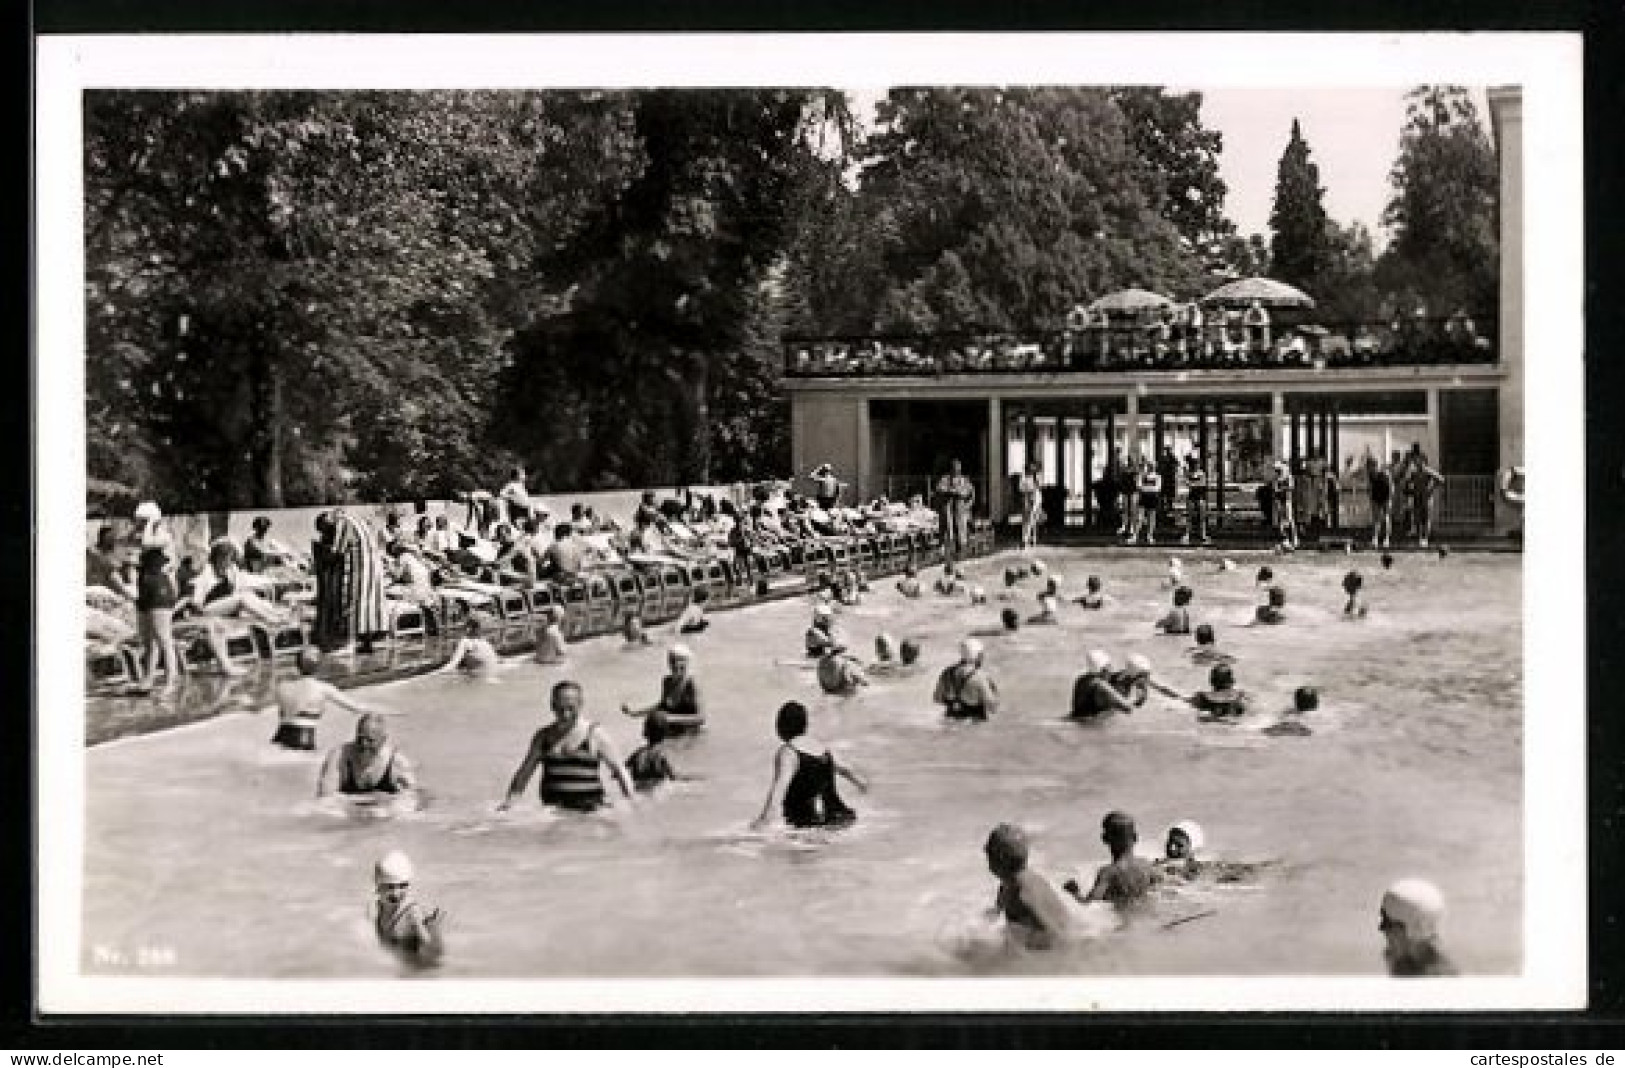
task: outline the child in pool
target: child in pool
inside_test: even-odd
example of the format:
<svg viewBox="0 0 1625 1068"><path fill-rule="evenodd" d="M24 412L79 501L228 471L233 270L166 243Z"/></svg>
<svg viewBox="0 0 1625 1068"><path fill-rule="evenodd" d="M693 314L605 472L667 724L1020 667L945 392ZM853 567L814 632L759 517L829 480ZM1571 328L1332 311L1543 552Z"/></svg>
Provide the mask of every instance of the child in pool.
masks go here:
<svg viewBox="0 0 1625 1068"><path fill-rule="evenodd" d="M311 647L300 651L296 660L299 676L279 682L275 690L279 721L271 743L290 749L313 752L316 748L316 728L327 705L331 703L359 715L373 710L350 699L334 686L315 677L322 661L320 653Z"/></svg>
<svg viewBox="0 0 1625 1068"><path fill-rule="evenodd" d="M1075 603L1086 609L1097 610L1104 608L1111 598L1103 592L1101 578L1095 574L1087 577L1085 594L1074 599Z"/></svg>
<svg viewBox="0 0 1625 1068"><path fill-rule="evenodd" d="M1344 617L1348 619L1364 618L1367 614L1367 606L1362 600L1360 595L1363 588L1363 577L1359 571L1350 571L1343 579L1342 586L1348 598L1344 611Z"/></svg>
<svg viewBox="0 0 1625 1068"><path fill-rule="evenodd" d="M994 905L989 912L989 919L1003 918L1011 935L1028 948L1037 949L1050 948L1068 927L1068 907L1049 880L1029 867L1029 849L1026 835L1020 827L1010 824L999 824L990 834L984 848L989 870L998 880L999 885Z"/></svg>
<svg viewBox="0 0 1625 1068"><path fill-rule="evenodd" d="M679 619L677 629L680 634L689 634L702 632L708 628L710 623L705 617L705 605L708 600L708 590L698 589L693 592L691 602L684 610Z"/></svg>
<svg viewBox="0 0 1625 1068"><path fill-rule="evenodd" d="M904 596L911 599L919 598L921 591L921 587L916 568L911 565L905 569L904 577L895 585L899 592Z"/></svg>
<svg viewBox="0 0 1625 1068"><path fill-rule="evenodd" d="M1284 608L1286 597L1284 589L1279 586L1271 586L1268 591L1266 603L1257 607L1253 623L1267 625L1274 625L1284 623L1286 619Z"/></svg>
<svg viewBox="0 0 1625 1068"><path fill-rule="evenodd" d="M1210 689L1193 695L1188 701L1199 711L1198 720L1204 722L1234 722L1246 714L1248 710L1246 695L1235 687L1234 671L1229 664L1221 663L1213 667L1209 675Z"/></svg>
<svg viewBox="0 0 1625 1068"><path fill-rule="evenodd" d="M1273 865L1274 861L1251 862L1214 859L1199 857L1198 853L1204 846L1204 834L1199 824L1192 820L1183 820L1170 827L1165 840L1165 857L1156 862L1157 869L1166 877L1189 881L1200 879L1223 884L1251 882L1255 880L1260 870Z"/></svg>
<svg viewBox="0 0 1625 1068"><path fill-rule="evenodd" d="M483 626L479 617L475 615L470 617L465 625L465 636L459 639L446 664L437 670L436 674L447 674L459 671L470 676L481 676L486 674L500 662L494 646L482 635Z"/></svg>
<svg viewBox="0 0 1625 1068"><path fill-rule="evenodd" d="M1154 624L1156 630L1168 635L1187 635L1191 633L1191 625L1188 607L1193 597L1193 592L1188 586L1180 585L1175 588L1173 594L1173 606L1170 612Z"/></svg>
<svg viewBox="0 0 1625 1068"><path fill-rule="evenodd" d="M1110 851L1111 861L1097 870L1095 881L1086 894L1077 880L1070 880L1062 887L1081 902L1107 901L1120 909L1130 909L1145 902L1151 889L1161 880L1161 874L1146 860L1135 855L1134 846L1138 839L1135 823L1131 815L1115 810L1102 820L1102 841Z"/></svg>
<svg viewBox="0 0 1625 1068"><path fill-rule="evenodd" d="M411 896L410 889L413 873L410 858L398 851L392 851L377 862L374 871L376 896L372 910L374 930L381 944L420 966L433 966L439 962L444 952L442 933L444 918L442 910L424 905Z"/></svg>
<svg viewBox="0 0 1625 1068"><path fill-rule="evenodd" d="M1216 644L1216 634L1212 625L1204 623L1196 627L1195 633L1196 645L1188 651L1193 664L1231 663L1234 658L1219 650Z"/></svg>
<svg viewBox="0 0 1625 1068"><path fill-rule="evenodd" d="M565 616L564 610L555 604L547 610L543 627L538 635L534 658L537 663L548 664L562 663L566 659L565 640L562 626Z"/></svg>
<svg viewBox="0 0 1625 1068"><path fill-rule="evenodd" d="M665 781L677 781L680 777L670 763L662 746L668 734L668 721L664 711L653 711L644 718L642 731L645 744L627 758L626 767L636 788L643 792L651 791Z"/></svg>
<svg viewBox="0 0 1625 1068"><path fill-rule="evenodd" d="M1319 709L1318 690L1310 686L1301 686L1294 692L1294 706L1285 711L1277 722L1265 728L1262 733L1273 736L1307 736L1313 733L1311 726L1304 721L1305 714Z"/></svg>

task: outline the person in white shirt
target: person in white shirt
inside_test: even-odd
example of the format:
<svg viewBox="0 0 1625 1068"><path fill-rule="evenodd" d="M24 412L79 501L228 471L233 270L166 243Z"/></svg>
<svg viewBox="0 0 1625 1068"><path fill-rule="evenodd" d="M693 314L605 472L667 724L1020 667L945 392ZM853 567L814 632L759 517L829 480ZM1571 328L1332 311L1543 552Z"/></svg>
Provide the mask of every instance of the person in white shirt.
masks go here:
<svg viewBox="0 0 1625 1068"><path fill-rule="evenodd" d="M1039 477L1040 468L1038 462L1029 462L1022 473L1018 483L1018 490L1022 503L1022 548L1027 549L1036 548L1042 503L1040 494Z"/></svg>
<svg viewBox="0 0 1625 1068"><path fill-rule="evenodd" d="M532 504L526 485L526 473L523 467L516 466L511 473L511 479L501 490L499 496L505 505L507 521L516 527L532 515Z"/></svg>

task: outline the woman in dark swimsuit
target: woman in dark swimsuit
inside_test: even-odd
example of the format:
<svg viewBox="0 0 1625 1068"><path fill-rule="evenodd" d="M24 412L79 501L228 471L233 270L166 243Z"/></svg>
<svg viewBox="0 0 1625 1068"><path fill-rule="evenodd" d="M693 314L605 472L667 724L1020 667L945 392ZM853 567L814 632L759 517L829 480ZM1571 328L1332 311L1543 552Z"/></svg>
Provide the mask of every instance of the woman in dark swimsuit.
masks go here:
<svg viewBox="0 0 1625 1068"><path fill-rule="evenodd" d="M808 713L806 707L794 701L782 705L777 714L776 730L783 743L775 758L773 782L761 813L752 825L755 830L771 825L776 809L780 812L785 823L793 827L844 826L856 820L856 813L840 798L836 786L836 776L844 777L860 790L867 791L867 784L851 769L837 763L827 748L807 737ZM794 744L797 738L805 738L803 744L814 751L822 749L822 755L816 755Z"/></svg>

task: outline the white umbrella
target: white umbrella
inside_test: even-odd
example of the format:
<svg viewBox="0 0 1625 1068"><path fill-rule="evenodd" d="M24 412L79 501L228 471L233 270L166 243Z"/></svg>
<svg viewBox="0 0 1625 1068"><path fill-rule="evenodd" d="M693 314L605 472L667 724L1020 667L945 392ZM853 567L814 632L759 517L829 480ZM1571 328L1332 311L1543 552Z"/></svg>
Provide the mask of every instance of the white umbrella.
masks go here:
<svg viewBox="0 0 1625 1068"><path fill-rule="evenodd" d="M1170 298L1144 289L1136 288L1128 288L1099 297L1087 306L1087 310L1093 312L1100 311L1117 314L1130 313L1169 306L1174 303Z"/></svg>
<svg viewBox="0 0 1625 1068"><path fill-rule="evenodd" d="M1315 302L1309 295L1283 282L1263 277L1253 277L1232 282L1220 287L1201 298L1201 303L1248 306L1256 302L1265 307L1315 307Z"/></svg>

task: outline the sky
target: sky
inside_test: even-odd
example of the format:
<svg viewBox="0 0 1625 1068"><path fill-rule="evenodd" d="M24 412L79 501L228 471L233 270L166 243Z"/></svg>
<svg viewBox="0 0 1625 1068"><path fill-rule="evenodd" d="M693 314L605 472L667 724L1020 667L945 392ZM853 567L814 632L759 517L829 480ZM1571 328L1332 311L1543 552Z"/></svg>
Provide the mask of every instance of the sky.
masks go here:
<svg viewBox="0 0 1625 1068"><path fill-rule="evenodd" d="M1229 188L1224 209L1243 235L1258 233L1269 237L1268 219L1273 200L1277 167L1296 117L1314 162L1318 165L1327 213L1340 224L1364 223L1380 250L1387 241L1379 222L1390 192L1388 176L1396 156L1405 113L1404 96L1410 85L1390 87L1338 87L1250 88L1170 87L1170 91L1200 91L1203 95L1202 124L1223 134L1220 173ZM869 116L884 89L849 89L862 115ZM1484 91L1473 91L1482 123L1490 122Z"/></svg>

